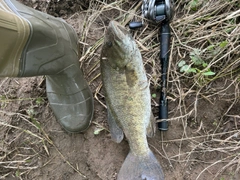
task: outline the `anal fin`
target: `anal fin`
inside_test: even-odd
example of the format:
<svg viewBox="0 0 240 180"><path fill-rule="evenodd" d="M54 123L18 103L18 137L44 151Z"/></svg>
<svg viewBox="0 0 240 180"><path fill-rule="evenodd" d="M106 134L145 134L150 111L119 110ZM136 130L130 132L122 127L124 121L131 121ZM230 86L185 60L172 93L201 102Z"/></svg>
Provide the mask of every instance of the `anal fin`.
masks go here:
<svg viewBox="0 0 240 180"><path fill-rule="evenodd" d="M154 136L156 131L156 127L155 118L152 112L151 113L150 120L146 130L147 132L147 136L149 137L153 137Z"/></svg>

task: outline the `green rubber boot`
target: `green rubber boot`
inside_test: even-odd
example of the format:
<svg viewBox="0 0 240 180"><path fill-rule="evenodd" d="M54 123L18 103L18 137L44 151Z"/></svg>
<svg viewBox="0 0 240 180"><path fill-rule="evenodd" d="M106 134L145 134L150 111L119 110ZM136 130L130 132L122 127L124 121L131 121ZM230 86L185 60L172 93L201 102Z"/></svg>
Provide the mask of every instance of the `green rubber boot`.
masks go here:
<svg viewBox="0 0 240 180"><path fill-rule="evenodd" d="M93 117L93 99L92 94L87 83L84 79L83 74L80 68L78 54L77 37L75 31L66 22L61 19L53 17L49 15L27 7L14 0L0 0L0 72L0 76L5 77L26 77L42 75L46 75L47 94L50 105L57 119L66 131L73 133L81 132L87 129L89 126Z"/></svg>

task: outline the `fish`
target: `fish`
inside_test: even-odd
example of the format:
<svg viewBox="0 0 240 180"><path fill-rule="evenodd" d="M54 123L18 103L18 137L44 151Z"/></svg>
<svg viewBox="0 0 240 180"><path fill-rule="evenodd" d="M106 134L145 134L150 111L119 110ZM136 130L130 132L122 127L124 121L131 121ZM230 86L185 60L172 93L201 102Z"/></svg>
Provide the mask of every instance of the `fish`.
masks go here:
<svg viewBox="0 0 240 180"><path fill-rule="evenodd" d="M107 109L107 119L112 139L119 144L125 136L130 146L130 150L121 167L116 180L164 180L164 173L158 161L153 153L150 149L147 141L147 137L153 137L155 132L156 126L154 117L151 110L151 105L150 84L147 78L142 59L141 53L129 31L122 25L115 21L110 21L105 33L104 40L100 57L100 65L103 87Z"/></svg>

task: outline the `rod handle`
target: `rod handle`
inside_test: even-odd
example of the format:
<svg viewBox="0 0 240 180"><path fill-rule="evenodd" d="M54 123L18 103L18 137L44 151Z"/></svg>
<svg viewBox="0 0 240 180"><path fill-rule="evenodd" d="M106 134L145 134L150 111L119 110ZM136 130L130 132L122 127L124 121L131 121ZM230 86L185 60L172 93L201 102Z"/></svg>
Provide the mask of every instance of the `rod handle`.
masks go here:
<svg viewBox="0 0 240 180"><path fill-rule="evenodd" d="M167 131L168 129L168 120L167 122L168 116L168 105L167 100L160 100L159 111L159 119L164 120L158 123L158 129L162 131Z"/></svg>

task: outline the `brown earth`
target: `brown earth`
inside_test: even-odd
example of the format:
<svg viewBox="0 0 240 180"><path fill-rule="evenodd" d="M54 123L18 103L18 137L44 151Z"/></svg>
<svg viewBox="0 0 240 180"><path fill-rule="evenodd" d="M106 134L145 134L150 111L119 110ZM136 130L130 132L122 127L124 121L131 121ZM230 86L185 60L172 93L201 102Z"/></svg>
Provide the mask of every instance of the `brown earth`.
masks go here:
<svg viewBox="0 0 240 180"><path fill-rule="evenodd" d="M99 55L101 48L95 51L96 56L92 56L86 63L83 59L81 64L95 97L95 115L91 126L86 132L78 134L70 134L64 131L57 122L49 106L45 91L45 82L44 77L18 78L0 78L0 85L0 179L12 180L16 179L33 180L79 180L83 179L96 180L114 180L129 150L127 140L117 144L111 140L106 120L106 109L104 105L104 97L101 88L101 80L99 76ZM240 136L238 128L240 127L240 119L235 117L239 114L239 93L238 84L230 79L221 79L212 83L210 88L218 92L226 88L223 94L219 93L208 98L194 93L186 93L189 89L183 88L180 96L184 101L169 99L169 110L170 124L168 132L157 132L156 136L149 140L150 147L161 164L167 180L192 180L197 179L201 180L212 179L219 173L216 179L240 179L239 164L239 156L235 156L239 151L239 144ZM88 1L75 1L49 1L50 3L43 1L24 1L24 4L58 17L62 17L75 28L81 41L84 18L91 18L87 13ZM83 51L90 47L103 36L105 27L109 20L119 15L112 10L106 12L101 18L94 20L87 33L87 42L82 44ZM153 111L156 116L158 111L156 101L153 97L152 105ZM169 91L173 92L175 87L169 84ZM152 86L152 92L159 93ZM185 92L187 96L183 97ZM183 106L185 111L181 108Z"/></svg>

